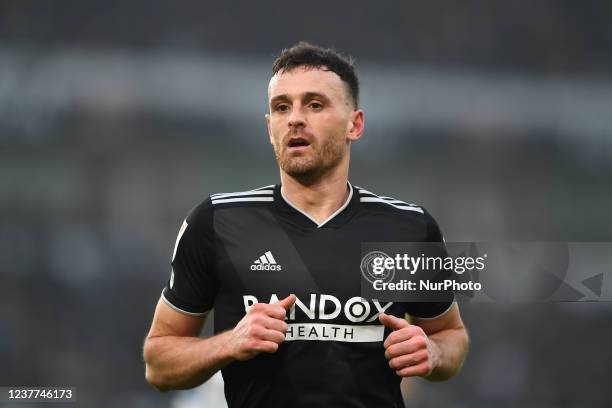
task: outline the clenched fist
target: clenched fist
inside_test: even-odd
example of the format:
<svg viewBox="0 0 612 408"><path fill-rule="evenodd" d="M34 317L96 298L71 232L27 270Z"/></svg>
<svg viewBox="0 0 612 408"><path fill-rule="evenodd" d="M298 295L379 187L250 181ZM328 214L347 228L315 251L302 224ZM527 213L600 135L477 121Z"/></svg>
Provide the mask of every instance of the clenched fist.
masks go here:
<svg viewBox="0 0 612 408"><path fill-rule="evenodd" d="M228 341L227 347L231 356L235 359L241 361L248 360L263 352L268 353L273 353L277 351L279 346L285 339L285 334L288 327L284 320L287 312L292 306L296 300L296 296L292 294L276 303L272 304L258 303L253 305L232 331Z"/></svg>
<svg viewBox="0 0 612 408"><path fill-rule="evenodd" d="M434 346L427 336L419 326L409 324L406 320L398 318L394 316L381 313L379 317L380 322L385 326L393 330L384 342L385 356L389 361L389 366L396 371L396 374L401 377L424 376L430 375L435 366L436 356L434 353Z"/></svg>

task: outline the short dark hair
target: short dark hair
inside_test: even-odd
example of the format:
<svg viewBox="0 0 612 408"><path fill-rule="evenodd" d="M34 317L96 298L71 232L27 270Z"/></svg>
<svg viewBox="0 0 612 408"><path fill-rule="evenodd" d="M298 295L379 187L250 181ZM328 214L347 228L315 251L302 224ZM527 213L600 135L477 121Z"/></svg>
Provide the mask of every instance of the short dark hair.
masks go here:
<svg viewBox="0 0 612 408"><path fill-rule="evenodd" d="M357 108L359 99L359 82L353 66L353 59L350 57L346 57L336 51L332 48L325 48L302 41L288 48L284 49L274 62L272 68L272 76L283 71L290 71L298 67L314 68L327 70L336 73L346 85L355 108Z"/></svg>

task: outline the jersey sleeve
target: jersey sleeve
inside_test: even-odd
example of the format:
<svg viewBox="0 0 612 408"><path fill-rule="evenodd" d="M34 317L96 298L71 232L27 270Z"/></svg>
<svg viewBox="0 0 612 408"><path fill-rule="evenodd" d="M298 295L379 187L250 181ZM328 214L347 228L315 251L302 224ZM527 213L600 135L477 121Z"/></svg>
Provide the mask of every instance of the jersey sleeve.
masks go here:
<svg viewBox="0 0 612 408"><path fill-rule="evenodd" d="M213 306L218 287L218 281L215 269L215 245L212 219L213 215L211 201L207 199L191 211L181 226L175 244L171 265L171 276L162 293L163 300L171 307L180 312L193 315L201 315L210 310Z"/></svg>
<svg viewBox="0 0 612 408"><path fill-rule="evenodd" d="M455 299L454 292L450 289L436 295L440 300L428 302L413 302L409 303L407 313L413 317L420 319L433 319L444 315L451 307ZM426 221L426 242L436 242L442 244L442 250L440 255L444 257L449 256L444 241L443 236L437 223L433 217L423 208ZM448 277L447 274L452 272L445 273L439 273L436 280L442 280Z"/></svg>

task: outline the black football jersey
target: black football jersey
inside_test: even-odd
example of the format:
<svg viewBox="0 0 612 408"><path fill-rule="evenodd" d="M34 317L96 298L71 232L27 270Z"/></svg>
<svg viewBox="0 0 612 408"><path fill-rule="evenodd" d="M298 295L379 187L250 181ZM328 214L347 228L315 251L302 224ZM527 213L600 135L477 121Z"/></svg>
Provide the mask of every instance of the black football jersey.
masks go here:
<svg viewBox="0 0 612 408"><path fill-rule="evenodd" d="M349 196L344 205L326 221L320 224L291 204L281 193L280 184L237 193L213 194L191 211L180 229L173 255L171 277L162 293L163 300L174 309L183 313L199 315L215 308L215 334L231 329L242 319L249 307L258 302L271 303L294 293L298 299L287 315L288 330L284 341L276 353L259 355L246 362L233 362L222 370L228 407L377 407L403 407L400 385L401 378L388 366L383 343L389 332L377 319L381 312L404 318L406 314L421 318L433 318L444 314L453 303L452 293L444 302L381 302L361 297L361 243L366 242L441 242L442 236L437 224L424 208L388 197L380 196L348 183Z"/></svg>

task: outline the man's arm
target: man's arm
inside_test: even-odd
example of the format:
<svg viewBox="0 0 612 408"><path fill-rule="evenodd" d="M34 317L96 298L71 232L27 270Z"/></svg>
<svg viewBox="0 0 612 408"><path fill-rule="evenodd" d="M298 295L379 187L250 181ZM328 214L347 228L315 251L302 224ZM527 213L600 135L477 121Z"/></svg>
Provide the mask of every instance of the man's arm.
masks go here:
<svg viewBox="0 0 612 408"><path fill-rule="evenodd" d="M262 352L272 353L276 351L284 339L287 326L284 320L287 311L295 301L295 296L291 295L275 304L255 304L234 329L202 340L198 335L205 322L206 316L192 316L175 311L161 299L158 302L150 331L144 343L143 354L146 367L146 380L161 391L192 388L205 382L216 372L236 360L247 360Z"/></svg>
<svg viewBox="0 0 612 408"><path fill-rule="evenodd" d="M146 378L149 383L161 391L190 388L194 387L208 380L213 374L231 361L222 351L223 339L227 333L205 339L197 338L206 320L206 316L192 316L175 311L160 298L157 305L152 325L143 347L143 355L146 366Z"/></svg>
<svg viewBox="0 0 612 408"><path fill-rule="evenodd" d="M414 319L414 324L390 315L381 314L380 320L386 326L394 330L387 338L384 343L385 355L389 360L390 367L396 370L397 374L402 377L421 376L429 380L438 381L450 379L460 370L468 350L469 339L461 318L457 304L455 302L444 315L433 319Z"/></svg>
<svg viewBox="0 0 612 408"><path fill-rule="evenodd" d="M469 338L467 332L460 315L457 303L454 303L449 311L439 318L427 320L414 319L414 324L420 327L427 336L431 343L432 347L433 370L426 378L433 381L440 381L449 379L459 372L467 354L469 343Z"/></svg>

